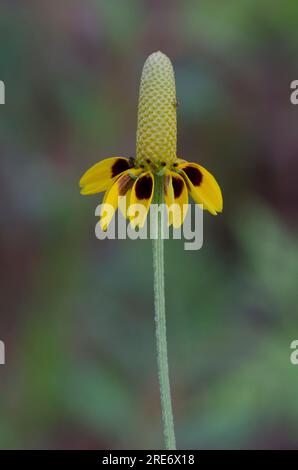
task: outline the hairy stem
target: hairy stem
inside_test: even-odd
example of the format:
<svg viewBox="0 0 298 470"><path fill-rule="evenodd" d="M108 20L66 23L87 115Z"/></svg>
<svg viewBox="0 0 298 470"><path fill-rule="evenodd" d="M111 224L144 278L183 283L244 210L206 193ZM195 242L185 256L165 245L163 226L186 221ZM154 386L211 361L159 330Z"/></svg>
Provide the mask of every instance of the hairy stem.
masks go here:
<svg viewBox="0 0 298 470"><path fill-rule="evenodd" d="M164 241L162 236L164 220L162 213L159 210L156 229L156 237L153 241L153 259L154 281L155 318L156 329L157 355L158 370L160 390L161 404L164 432L164 436L166 449L172 450L176 449L172 408L170 389L167 350L166 326L165 307L164 274ZM163 177L155 176L155 188L154 203L160 205L163 201Z"/></svg>

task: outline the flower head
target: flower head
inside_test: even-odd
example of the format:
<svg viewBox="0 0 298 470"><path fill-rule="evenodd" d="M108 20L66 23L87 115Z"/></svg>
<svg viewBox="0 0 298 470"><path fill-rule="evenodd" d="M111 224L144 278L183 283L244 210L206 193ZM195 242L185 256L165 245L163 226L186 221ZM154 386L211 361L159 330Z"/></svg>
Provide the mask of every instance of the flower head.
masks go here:
<svg viewBox="0 0 298 470"><path fill-rule="evenodd" d="M119 199L126 203L119 207L133 226L142 226L145 222L148 211L154 194L154 181L156 177L163 177L164 198L168 208L169 224L178 227L182 224L186 214L189 193L195 202L214 215L222 211L223 203L221 191L214 177L203 167L196 163L190 163L177 157L176 152L177 129L176 120L176 109L177 105L174 74L172 65L168 57L159 51L149 56L144 65L141 80L139 99L136 154L135 158L114 157L103 160L91 167L80 179L81 194L86 195L93 194L105 191L104 203L113 209L102 215L102 228L106 229L119 205ZM136 211L130 209L136 205L144 209L137 215Z"/></svg>

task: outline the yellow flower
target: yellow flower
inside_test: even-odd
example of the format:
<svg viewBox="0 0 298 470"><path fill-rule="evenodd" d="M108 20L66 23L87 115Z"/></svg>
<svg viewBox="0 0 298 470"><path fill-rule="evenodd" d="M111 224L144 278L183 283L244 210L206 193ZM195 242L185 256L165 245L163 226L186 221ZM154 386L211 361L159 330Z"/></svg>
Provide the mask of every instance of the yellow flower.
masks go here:
<svg viewBox="0 0 298 470"><path fill-rule="evenodd" d="M164 197L168 210L169 224L178 227L182 224L186 214L189 193L195 202L214 215L222 211L223 201L220 188L214 177L201 165L183 160L176 155L176 141L177 137L176 110L177 105L174 73L172 65L168 57L159 51L150 55L144 65L141 80L139 99L136 154L135 158L114 157L106 159L92 166L80 179L81 194L86 195L93 194L105 191L104 203L112 207L112 211L104 214L102 228L106 229L118 206L120 195L129 209L123 210L124 215L129 218L132 225L142 226L145 222L147 213L153 198L155 177L163 177ZM142 218L136 217L136 213L129 210L136 204L141 205L144 209Z"/></svg>

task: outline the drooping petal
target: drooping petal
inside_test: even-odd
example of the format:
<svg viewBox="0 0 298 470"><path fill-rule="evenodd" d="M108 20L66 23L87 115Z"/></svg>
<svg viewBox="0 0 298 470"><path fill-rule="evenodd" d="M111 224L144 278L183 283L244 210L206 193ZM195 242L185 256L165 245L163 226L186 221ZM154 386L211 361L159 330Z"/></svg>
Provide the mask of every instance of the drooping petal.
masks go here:
<svg viewBox="0 0 298 470"><path fill-rule="evenodd" d="M128 208L129 208L132 189L133 183L142 172L144 170L140 169L131 169L127 172L132 178L130 184L125 188L127 192L122 191L119 200L118 208L121 212L124 218L128 218Z"/></svg>
<svg viewBox="0 0 298 470"><path fill-rule="evenodd" d="M165 197L165 201L167 205L168 209L168 215L169 225L173 225L174 228L179 228L182 224L184 220L187 213L188 205L188 193L186 184L183 178L177 173L171 171L167 171L165 177L164 193Z"/></svg>
<svg viewBox="0 0 298 470"><path fill-rule="evenodd" d="M134 170L129 170L121 174L117 179L112 185L106 192L103 200L101 214L101 220L100 222L102 230L106 230L112 219L114 214L117 209L119 202L119 198L125 197L128 191L130 191L133 185L134 181L130 173Z"/></svg>
<svg viewBox="0 0 298 470"><path fill-rule="evenodd" d="M136 180L132 188L129 207L128 214L132 227L142 227L145 223L147 215L152 199L154 191L154 178L151 172L145 172Z"/></svg>
<svg viewBox="0 0 298 470"><path fill-rule="evenodd" d="M113 157L101 161L97 163L85 172L80 181L81 194L86 195L95 194L107 190L111 184L120 174L129 169L130 165L129 159L122 157Z"/></svg>
<svg viewBox="0 0 298 470"><path fill-rule="evenodd" d="M204 208L214 215L223 210L223 200L221 191L219 186L212 174L207 171L204 167L195 163L184 163L177 166L177 168L183 177L187 185L191 195L195 202L203 205Z"/></svg>

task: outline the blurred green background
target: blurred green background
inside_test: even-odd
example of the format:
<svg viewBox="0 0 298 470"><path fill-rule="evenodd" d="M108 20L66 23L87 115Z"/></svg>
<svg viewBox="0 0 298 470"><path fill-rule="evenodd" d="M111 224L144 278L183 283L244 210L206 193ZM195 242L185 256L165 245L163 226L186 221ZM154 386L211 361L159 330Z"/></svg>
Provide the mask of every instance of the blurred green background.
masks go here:
<svg viewBox="0 0 298 470"><path fill-rule="evenodd" d="M6 104L0 107L1 197L1 297L0 338L6 345L6 366L0 366L0 448L140 449L161 448L162 436L155 350L151 253L150 241L98 241L94 234L94 211L101 197L81 198L77 184L82 173L97 160L114 155L134 156L138 89L142 65L149 54L160 49L170 57L175 67L178 99L178 156L204 164L218 179L224 194L224 213L218 217L204 216L204 245L200 251L184 251L181 241L166 242L166 283L169 356L178 448L193 448L298 448L298 368L290 364L290 342L298 337L297 299L298 257L297 227L298 109L290 103L290 82L298 77L298 3L294 1L273 2L268 0L216 1L98 0L22 1L2 0L0 7L0 78L6 84Z"/></svg>

